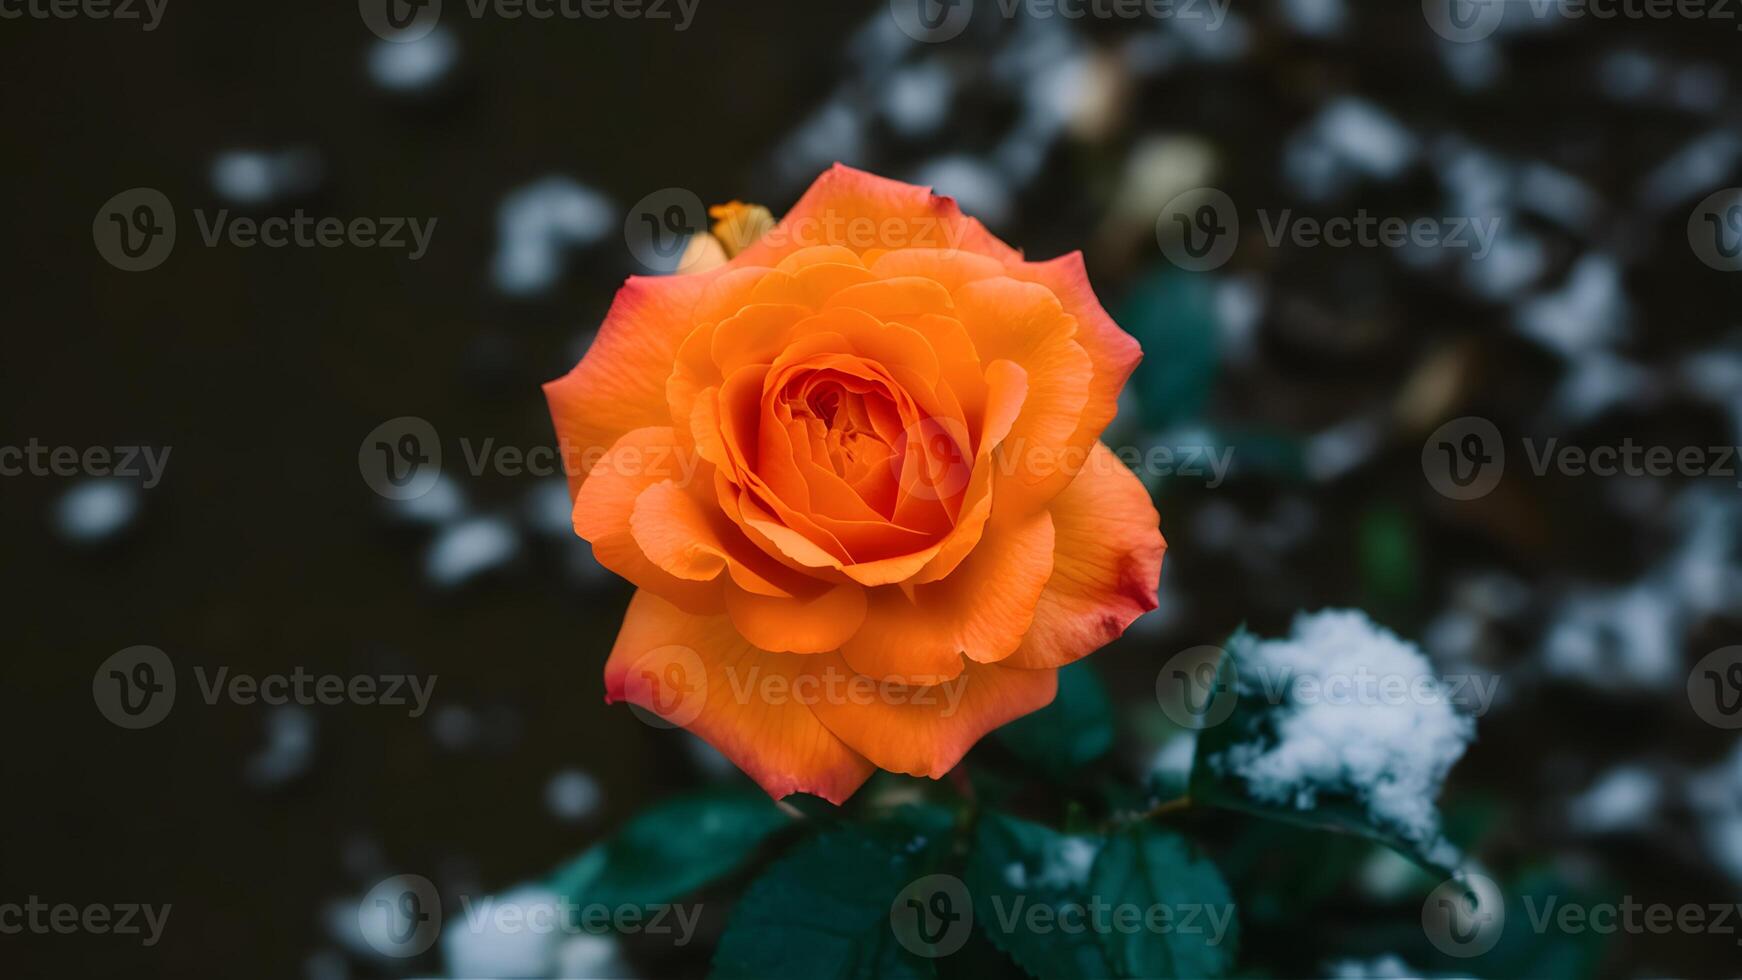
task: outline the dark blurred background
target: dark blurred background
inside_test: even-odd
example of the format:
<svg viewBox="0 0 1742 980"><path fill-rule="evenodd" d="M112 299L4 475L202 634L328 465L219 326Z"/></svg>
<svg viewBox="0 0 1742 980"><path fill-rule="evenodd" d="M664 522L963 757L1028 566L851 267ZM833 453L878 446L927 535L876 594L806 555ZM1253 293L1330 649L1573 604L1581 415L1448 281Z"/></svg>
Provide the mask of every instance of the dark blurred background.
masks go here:
<svg viewBox="0 0 1742 980"><path fill-rule="evenodd" d="M1109 443L1233 451L1227 476L1148 472L1169 542L1160 609L1093 662L1120 701L1122 763L1138 777L1178 766L1181 753L1150 692L1166 658L1247 625L1274 636L1298 609L1355 605L1425 647L1439 666L1501 679L1444 800L1454 837L1496 873L1649 902L1734 903L1742 883L1742 749L1689 701L1690 671L1742 635L1742 491L1733 472L1611 477L1532 471L1522 441L1705 448L1742 443L1742 351L1728 199L1708 197L1742 182L1737 21L1716 16L1569 20L1515 3L1491 33L1435 33L1432 3L1266 0L1158 18L1005 15L989 0L949 38L904 35L899 5L699 1L689 26L642 17L512 19L451 0L432 33L382 40L356 6L167 2L157 22L27 15L0 19L0 116L5 126L0 446L167 449L160 480L88 472L0 477L9 648L0 662L5 801L0 821L0 901L174 904L158 945L119 935L0 935L0 971L13 976L375 976L444 970L440 950L411 963L379 958L356 933L356 899L383 876L415 871L454 893L487 894L542 875L648 801L734 773L708 748L602 704L601 666L629 595L569 533L562 478L468 463L486 445L526 451L553 443L539 384L569 370L626 274L649 271L626 226L674 201L758 200L779 213L834 159L938 188L1035 258L1083 248L1101 297L1147 350ZM1297 975L1382 968L1390 936L1368 934L1375 907L1416 908L1396 869L1363 850L1334 885L1295 878L1284 851L1317 847L1304 836L1279 838L1271 878L1285 910L1242 895L1248 956ZM196 677L235 673L434 676L430 706L206 704ZM206 245L200 222L296 215L435 221L426 248ZM1271 245L1264 231L1286 210L1290 220L1370 216L1497 222L1491 249ZM1735 935L1608 936L1576 969L1625 976L1734 974ZM92 680L110 655L142 644L165 652L179 685L172 713L141 731L108 721ZM1441 493L1425 461L1443 424L1474 416L1494 426L1509 455L1493 491L1466 501ZM392 500L368 461L375 441L397 444L411 418L427 423L443 456L440 478L412 500ZM110 213L132 220L136 187L161 191L177 222L173 249L140 272L116 267ZM1221 265L1182 269L1171 214L1200 216L1202 187L1223 191L1242 225ZM707 952L648 949L589 951L600 973L696 975ZM1701 245L1701 207L1720 237Z"/></svg>

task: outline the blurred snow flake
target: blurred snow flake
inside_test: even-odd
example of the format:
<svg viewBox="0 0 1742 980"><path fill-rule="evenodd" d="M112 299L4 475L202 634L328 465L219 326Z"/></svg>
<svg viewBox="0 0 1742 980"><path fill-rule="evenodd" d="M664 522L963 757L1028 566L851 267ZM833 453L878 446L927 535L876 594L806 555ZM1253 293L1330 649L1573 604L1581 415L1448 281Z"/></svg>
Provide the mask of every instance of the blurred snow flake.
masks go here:
<svg viewBox="0 0 1742 980"><path fill-rule="evenodd" d="M76 484L64 493L56 504L55 515L57 528L64 538L75 543L97 543L111 538L128 528L140 509L140 489L132 483L113 479L95 479Z"/></svg>
<svg viewBox="0 0 1742 980"><path fill-rule="evenodd" d="M218 196L234 205L258 206L309 192L319 185L324 172L324 165L318 153L308 147L297 147L281 151L233 150L219 154L214 160L210 173L213 189Z"/></svg>
<svg viewBox="0 0 1742 980"><path fill-rule="evenodd" d="M559 943L565 932L560 928L530 928L531 923L561 923L560 896L546 889L528 885L494 896L481 897L474 902L476 913L454 920L442 932L442 951L449 975L457 978L490 977L505 980L512 978L540 978L554 975L558 962Z"/></svg>
<svg viewBox="0 0 1742 980"><path fill-rule="evenodd" d="M1574 265L1560 289L1540 293L1522 302L1515 310L1515 323L1519 332L1549 349L1570 358L1599 347L1611 345L1624 339L1629 316L1627 299L1622 289L1620 264L1612 257L1594 252L1581 258Z"/></svg>
<svg viewBox="0 0 1742 980"><path fill-rule="evenodd" d="M596 779L582 771L571 769L555 773L546 784L545 793L546 806L555 817L566 822L578 822L596 813L602 800L602 791Z"/></svg>
<svg viewBox="0 0 1742 980"><path fill-rule="evenodd" d="M411 523L437 525L449 523L460 519L467 511L466 499L458 484L448 474L439 474L430 490L419 496L402 500L387 500L386 504L394 518Z"/></svg>
<svg viewBox="0 0 1742 980"><path fill-rule="evenodd" d="M306 772L314 757L317 719L307 708L293 704L276 707L266 718L267 744L247 761L244 774L249 783L259 789L270 789L289 783Z"/></svg>
<svg viewBox="0 0 1742 980"><path fill-rule="evenodd" d="M921 138L936 132L947 117L954 91L954 80L948 69L939 61L928 61L903 68L892 75L884 94L883 113L897 133L908 138Z"/></svg>
<svg viewBox="0 0 1742 980"><path fill-rule="evenodd" d="M1689 781L1687 788L1689 806L1699 819L1708 850L1717 863L1738 883L1742 883L1742 742L1738 742L1729 756L1709 769L1696 773Z"/></svg>
<svg viewBox="0 0 1742 980"><path fill-rule="evenodd" d="M499 290L513 296L529 296L550 290L562 275L562 250L593 245L604 239L618 221L612 204L605 196L567 177L550 176L511 192L498 209L498 243L492 266L492 278Z"/></svg>
<svg viewBox="0 0 1742 980"><path fill-rule="evenodd" d="M1609 833L1641 829L1654 813L1662 796L1662 787L1659 776L1650 768L1638 765L1628 765L1615 768L1604 774L1586 790L1568 803L1568 822L1576 830L1591 833Z"/></svg>
<svg viewBox="0 0 1742 980"><path fill-rule="evenodd" d="M1343 33L1349 17L1343 0L1279 0L1280 14L1295 32L1304 36L1321 39L1338 37Z"/></svg>
<svg viewBox="0 0 1742 980"><path fill-rule="evenodd" d="M443 79L458 60L459 45L453 33L440 25L421 37L409 42L377 41L368 53L368 74L379 87L393 92L410 93L429 89Z"/></svg>
<svg viewBox="0 0 1742 980"><path fill-rule="evenodd" d="M520 551L520 538L514 527L504 519L493 515L468 519L443 528L431 544L425 557L425 572L431 582L442 587L458 586L513 559Z"/></svg>
<svg viewBox="0 0 1742 980"><path fill-rule="evenodd" d="M557 953L556 977L564 978L626 978L632 976L631 969L622 955L618 941L611 936L600 934L581 934L569 938L563 942Z"/></svg>

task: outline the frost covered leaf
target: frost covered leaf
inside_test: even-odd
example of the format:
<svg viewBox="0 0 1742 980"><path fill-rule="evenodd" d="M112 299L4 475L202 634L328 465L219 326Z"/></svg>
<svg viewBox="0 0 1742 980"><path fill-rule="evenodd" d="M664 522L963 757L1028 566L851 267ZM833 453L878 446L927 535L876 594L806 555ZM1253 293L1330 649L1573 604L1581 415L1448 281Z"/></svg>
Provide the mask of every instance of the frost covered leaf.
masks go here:
<svg viewBox="0 0 1742 980"><path fill-rule="evenodd" d="M648 905L672 901L740 868L768 836L791 822L766 795L757 791L707 791L667 801L640 813L612 837L593 846L551 876L550 889L581 904Z"/></svg>
<svg viewBox="0 0 1742 980"><path fill-rule="evenodd" d="M1231 716L1200 734L1189 793L1196 802L1242 810L1319 829L1359 834L1393 847L1438 874L1449 874L1459 855L1444 837L1435 803L1450 767L1461 757L1474 733L1474 722L1456 708L1453 695L1434 676L1425 655L1355 610L1298 615L1289 638L1266 641L1243 632L1230 639L1215 688L1238 696Z"/></svg>
<svg viewBox="0 0 1742 980"><path fill-rule="evenodd" d="M714 955L712 977L723 979L765 980L771 977L920 978L936 976L935 961L912 954L899 943L891 923L891 905L904 888L929 872L948 846L951 821L947 811L906 806L891 819L868 825L844 825L800 844L768 869L740 898Z"/></svg>
<svg viewBox="0 0 1742 980"><path fill-rule="evenodd" d="M1180 835L1151 823L1137 823L1108 838L1094 862L1089 876L1088 893L1115 910L1136 909L1145 917L1137 929L1113 928L1099 935L1114 976L1204 978L1226 975L1234 964L1239 929L1231 893L1217 868Z"/></svg>
<svg viewBox="0 0 1742 980"><path fill-rule="evenodd" d="M1111 967L1090 922L1084 921L1089 904L1088 878L1102 840L1097 836L1064 834L1043 826L998 813L989 813L979 821L964 880L973 899L976 925L998 947L1031 975L1042 978L1110 977Z"/></svg>
<svg viewBox="0 0 1742 980"><path fill-rule="evenodd" d="M1004 726L998 733L1000 740L1023 761L1039 769L1050 778L1063 780L1105 755L1111 748L1114 736L1110 704L1102 683L1087 662L1079 661L1060 669L1057 695L1051 705Z"/></svg>

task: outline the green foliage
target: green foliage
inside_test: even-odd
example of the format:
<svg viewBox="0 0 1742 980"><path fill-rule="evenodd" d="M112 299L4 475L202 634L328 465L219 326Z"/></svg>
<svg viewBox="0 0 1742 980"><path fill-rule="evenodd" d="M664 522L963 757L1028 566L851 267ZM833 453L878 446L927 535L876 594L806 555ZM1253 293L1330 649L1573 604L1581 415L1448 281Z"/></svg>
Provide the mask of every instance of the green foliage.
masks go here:
<svg viewBox="0 0 1742 980"><path fill-rule="evenodd" d="M1139 366L1131 387L1140 393L1143 422L1155 430L1192 422L1201 416L1217 381L1220 358L1213 278L1167 266L1144 278L1133 290L1121 307L1119 321L1138 338L1145 350L1167 352L1166 357L1147 357Z"/></svg>
<svg viewBox="0 0 1742 980"><path fill-rule="evenodd" d="M554 873L549 882L553 890L582 904L647 905L673 901L744 866L768 837L791 822L764 794L753 790L713 790L662 802L636 816L616 835L597 844Z"/></svg>
<svg viewBox="0 0 1742 980"><path fill-rule="evenodd" d="M1233 967L1237 931L1233 900L1219 872L1183 836L1150 823L1137 823L1111 836L1100 851L1090 875L1089 890L1102 901L1121 907L1145 911L1165 908L1173 918L1159 929L1149 920L1141 930L1127 931L1116 928L1102 937L1115 974L1124 977L1221 977Z"/></svg>
<svg viewBox="0 0 1742 980"><path fill-rule="evenodd" d="M1098 852L1102 840L1093 836L1063 834L1044 826L993 812L979 822L964 879L973 901L977 928L1035 978L1111 976L1111 967L1094 932L1088 929L1066 932L1056 926L1044 931L1029 927L1038 919L1059 925L1061 912L1069 919L1071 907L1080 911L1088 905L1089 860Z"/></svg>
<svg viewBox="0 0 1742 980"><path fill-rule="evenodd" d="M1060 978L1210 977L1319 969L1335 957L1397 952L1415 966L1457 969L1426 946L1421 925L1422 895L1445 875L1389 877L1388 892L1370 893L1360 926L1330 933L1318 926L1360 888L1376 841L1429 868L1423 849L1374 824L1358 801L1325 796L1310 810L1279 806L1256 799L1208 760L1233 745L1274 733L1278 708L1255 690L1243 696L1232 654L1216 665L1218 697L1235 699L1225 720L1199 731L1189 783L1159 795L1152 780L1119 777L1110 700L1093 667L1078 663L1061 671L1059 697L1047 708L1004 728L998 736L1008 752L971 757L961 778L925 782L881 773L843 808L800 797L779 808L755 789L719 789L660 803L553 874L550 887L579 904L644 905L675 901L770 859L735 902L712 957L713 975L723 978ZM1515 975L1570 976L1595 968L1598 949L1585 941L1526 947L1511 938L1465 967L1489 976L1488 961ZM1205 820L1217 808L1265 819ZM1256 962L1238 962L1242 933ZM1156 737L1183 737L1154 725ZM1203 717L1222 716L1214 701ZM1243 633L1225 646L1238 651ZM1326 841L1323 830L1348 836Z"/></svg>
<svg viewBox="0 0 1742 980"><path fill-rule="evenodd" d="M752 884L738 904L714 957L714 977L762 980L773 977L840 978L915 978L936 976L934 963L901 947L891 925L891 906L900 892L938 861L949 841L949 815L934 808L906 808L889 819L831 830L799 845Z"/></svg>

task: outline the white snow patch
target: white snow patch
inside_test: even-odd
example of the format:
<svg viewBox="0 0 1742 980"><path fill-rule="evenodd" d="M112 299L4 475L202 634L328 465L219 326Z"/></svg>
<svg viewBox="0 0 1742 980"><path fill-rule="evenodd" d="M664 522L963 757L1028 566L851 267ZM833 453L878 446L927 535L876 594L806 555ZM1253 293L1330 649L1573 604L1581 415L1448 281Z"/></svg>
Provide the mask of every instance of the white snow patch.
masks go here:
<svg viewBox="0 0 1742 980"><path fill-rule="evenodd" d="M1287 639L1237 638L1233 648L1243 694L1301 688L1303 681L1316 680L1321 689L1347 678L1400 676L1439 695L1419 698L1318 698L1307 704L1292 700L1279 707L1267 738L1234 745L1213 762L1243 779L1255 799L1305 810L1315 806L1322 795L1347 796L1363 807L1374 825L1423 849L1432 860L1455 864L1456 852L1442 836L1435 803L1450 768L1463 754L1474 735L1474 720L1458 712L1433 675L1431 664L1418 648L1372 622L1364 613L1348 609L1298 614Z"/></svg>
<svg viewBox="0 0 1742 980"><path fill-rule="evenodd" d="M1577 830L1592 833L1608 833L1638 829L1652 816L1662 796L1662 786L1656 773L1642 766L1631 765L1615 768L1602 775L1592 786L1568 803L1568 822Z"/></svg>
<svg viewBox="0 0 1742 980"><path fill-rule="evenodd" d="M140 491L135 485L123 481L104 479L87 481L74 486L61 497L56 506L56 523L63 537L74 542L93 543L107 539L124 530L134 519L140 509Z"/></svg>
<svg viewBox="0 0 1742 980"><path fill-rule="evenodd" d="M492 898L486 897L472 901L470 909L456 909L443 929L442 941L443 957L451 977L533 978L551 976L558 961L559 944L565 933L559 928L532 928L532 923L560 923L559 895L537 886L525 886ZM514 924L503 928L503 919L507 919Z"/></svg>
<svg viewBox="0 0 1742 980"><path fill-rule="evenodd" d="M438 26L421 37L411 41L378 41L368 54L368 72L378 86L390 91L406 93L424 90L438 83L452 68L458 59L459 46L454 35L443 27Z"/></svg>
<svg viewBox="0 0 1742 980"><path fill-rule="evenodd" d="M566 177L551 176L514 191L505 198L498 211L498 248L493 260L492 276L498 289L510 295L523 296L544 292L556 284L562 272L562 253L565 248L590 246L600 241L611 231L617 219L610 200L601 194Z"/></svg>
<svg viewBox="0 0 1742 980"><path fill-rule="evenodd" d="M468 519L444 528L430 546L425 559L425 573L434 584L444 587L454 587L510 561L520 551L520 539L514 527L500 517L486 516Z"/></svg>

